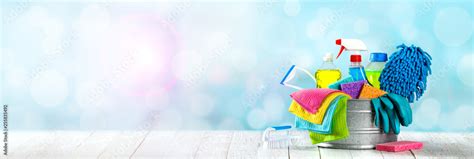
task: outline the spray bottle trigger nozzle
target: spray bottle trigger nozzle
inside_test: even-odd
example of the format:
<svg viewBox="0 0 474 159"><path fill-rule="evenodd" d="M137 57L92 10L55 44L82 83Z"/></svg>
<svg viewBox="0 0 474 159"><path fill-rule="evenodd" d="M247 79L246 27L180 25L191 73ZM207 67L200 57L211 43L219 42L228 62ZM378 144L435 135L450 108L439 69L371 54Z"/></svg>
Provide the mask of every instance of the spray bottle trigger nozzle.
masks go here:
<svg viewBox="0 0 474 159"><path fill-rule="evenodd" d="M344 50L346 48L343 46L341 46L340 50L336 58L337 59L341 54Z"/></svg>
<svg viewBox="0 0 474 159"><path fill-rule="evenodd" d="M342 44L341 46L342 42L342 40L340 39L336 39L336 45L341 45L340 51L339 52L336 58L336 59L340 56L342 52L345 48Z"/></svg>

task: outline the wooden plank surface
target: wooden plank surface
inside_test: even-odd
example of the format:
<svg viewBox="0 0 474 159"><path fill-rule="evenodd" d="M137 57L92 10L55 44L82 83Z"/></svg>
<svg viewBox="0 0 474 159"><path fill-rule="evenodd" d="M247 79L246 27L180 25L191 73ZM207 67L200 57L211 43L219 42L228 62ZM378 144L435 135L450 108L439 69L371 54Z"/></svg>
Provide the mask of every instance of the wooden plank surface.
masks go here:
<svg viewBox="0 0 474 159"><path fill-rule="evenodd" d="M170 156L169 151L171 145L169 144L173 144L176 132L177 131L151 131L145 139L141 146L137 148L137 150L132 156L132 157L137 158L144 158L153 156L157 157L161 157L161 158Z"/></svg>
<svg viewBox="0 0 474 159"><path fill-rule="evenodd" d="M48 133L44 132L45 131L35 133L19 131L10 131L8 135L8 153L11 154L19 149L21 149L22 146L26 146L29 142L30 141L38 137L40 137L45 135ZM3 135L0 141L4 141Z"/></svg>
<svg viewBox="0 0 474 159"><path fill-rule="evenodd" d="M194 158L201 159L215 159L226 158L227 156L229 147L232 140L233 134L233 132L229 131L217 131L213 132L211 131L205 133L196 153L195 152Z"/></svg>
<svg viewBox="0 0 474 159"><path fill-rule="evenodd" d="M258 152L260 145L261 136L261 132L249 131L237 131L233 133L233 135L232 140L229 146L227 157L231 159L236 158L257 158Z"/></svg>
<svg viewBox="0 0 474 159"><path fill-rule="evenodd" d="M424 146L422 150L412 150L412 153L418 158L451 158L453 157L470 158L474 157L473 152L474 147L472 145L474 142L473 138L473 134L465 135L449 133L429 133L413 132L411 133L404 133L403 137L405 141L406 140L419 141L424 143Z"/></svg>
<svg viewBox="0 0 474 159"><path fill-rule="evenodd" d="M101 131L95 132L73 131L41 131L37 132L9 132L9 158L324 158L415 158L461 158L472 158L474 147L474 133L439 133L417 132L402 132L398 140L407 140L420 141L424 143L424 149L402 152L381 152L373 150L347 150L320 148L311 144L308 138L302 140L287 148L275 149L262 149L262 132L258 131L153 131L149 132L129 131L122 132L116 131ZM298 134L304 137L308 134Z"/></svg>
<svg viewBox="0 0 474 159"><path fill-rule="evenodd" d="M120 132L116 131L96 131L98 132L94 132L81 143L71 154L71 156L79 158L94 158L98 157L113 140L117 137Z"/></svg>
<svg viewBox="0 0 474 159"><path fill-rule="evenodd" d="M370 150L350 150L351 158L358 159L379 159L384 157L380 151Z"/></svg>
<svg viewBox="0 0 474 159"><path fill-rule="evenodd" d="M121 132L108 143L105 149L101 153L98 157L99 158L130 158L140 145L148 134L150 132L149 131L142 131L123 131Z"/></svg>
<svg viewBox="0 0 474 159"><path fill-rule="evenodd" d="M70 155L85 138L89 136L92 132L67 131L52 131L43 135L37 136L30 140L25 144L21 146L18 150L11 153L9 155L10 158L64 158ZM25 134L24 136L34 136L36 135L30 134Z"/></svg>
<svg viewBox="0 0 474 159"><path fill-rule="evenodd" d="M334 158L352 158L350 151L350 150L335 149L323 148L319 148L320 153L321 157L321 159Z"/></svg>

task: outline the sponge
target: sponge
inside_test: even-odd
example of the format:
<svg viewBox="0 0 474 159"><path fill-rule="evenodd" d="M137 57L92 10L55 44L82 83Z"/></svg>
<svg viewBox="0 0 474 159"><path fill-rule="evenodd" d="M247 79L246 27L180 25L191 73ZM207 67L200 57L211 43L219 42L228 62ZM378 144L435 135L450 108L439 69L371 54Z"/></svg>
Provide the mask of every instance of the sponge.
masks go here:
<svg viewBox="0 0 474 159"><path fill-rule="evenodd" d="M386 94L386 92L377 88L371 86L367 84L364 84L360 93L359 98L360 99L368 99L377 98L385 94Z"/></svg>
<svg viewBox="0 0 474 159"><path fill-rule="evenodd" d="M423 143L414 141L399 141L395 142L391 142L387 143L379 144L376 145L376 150L381 151L396 152L412 150L417 149L422 149L423 145Z"/></svg>
<svg viewBox="0 0 474 159"><path fill-rule="evenodd" d="M367 81L364 80L353 82L341 84L341 87L342 91L350 95L353 99L357 99L359 96L361 90L363 86L363 85L367 83Z"/></svg>

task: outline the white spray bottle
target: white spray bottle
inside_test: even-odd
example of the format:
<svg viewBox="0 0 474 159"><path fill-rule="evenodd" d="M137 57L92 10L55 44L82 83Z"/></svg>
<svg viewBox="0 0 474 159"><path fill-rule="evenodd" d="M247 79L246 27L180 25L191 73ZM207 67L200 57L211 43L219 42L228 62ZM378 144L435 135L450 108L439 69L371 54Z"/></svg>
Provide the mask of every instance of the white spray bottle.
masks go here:
<svg viewBox="0 0 474 159"><path fill-rule="evenodd" d="M358 39L337 39L336 41L336 45L340 45L341 47L336 59L341 55L344 50L351 51L352 51L352 53L350 57L350 60L351 64L349 69L349 73L352 77L354 81L365 80L367 80L365 73L364 68L361 63L362 62L362 58L360 52L361 51L369 51L364 43L364 42Z"/></svg>

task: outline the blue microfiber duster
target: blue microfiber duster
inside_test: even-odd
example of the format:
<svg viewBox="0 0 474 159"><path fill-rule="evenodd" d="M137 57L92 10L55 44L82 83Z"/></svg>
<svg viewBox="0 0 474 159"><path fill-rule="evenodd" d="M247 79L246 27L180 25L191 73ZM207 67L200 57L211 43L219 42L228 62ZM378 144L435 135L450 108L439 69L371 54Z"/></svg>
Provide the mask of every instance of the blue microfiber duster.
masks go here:
<svg viewBox="0 0 474 159"><path fill-rule="evenodd" d="M432 72L430 67L432 58L428 53L424 51L420 48L413 45L409 47L403 44L398 46L397 47L398 51L394 52L390 57L383 70L379 79L380 83L380 88L384 91L397 94L407 98L410 103L413 103L416 94L416 100L418 100L423 94L427 87L427 76Z"/></svg>

